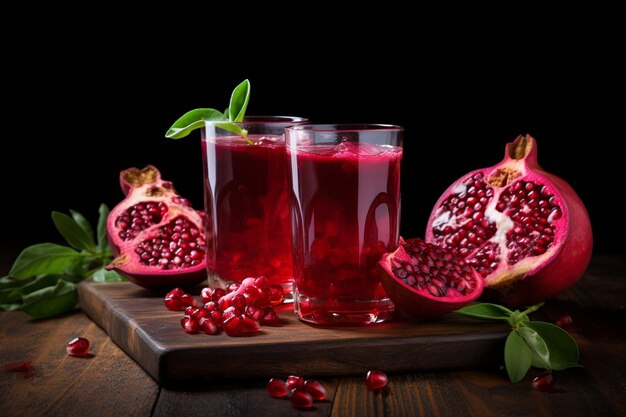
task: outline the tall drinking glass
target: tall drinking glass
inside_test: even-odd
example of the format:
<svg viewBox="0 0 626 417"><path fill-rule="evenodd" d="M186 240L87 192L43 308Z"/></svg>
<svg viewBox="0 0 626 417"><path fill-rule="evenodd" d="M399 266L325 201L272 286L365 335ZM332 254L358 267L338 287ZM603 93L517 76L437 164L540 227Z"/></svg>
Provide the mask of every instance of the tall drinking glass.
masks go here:
<svg viewBox="0 0 626 417"><path fill-rule="evenodd" d="M392 317L394 306L385 293L374 268L383 253L394 249L398 245L400 208L400 171L402 152L403 128L390 125L316 125L306 124L286 128L287 152L291 168L289 177L291 190L295 310L300 320L318 324L366 324L382 322Z"/></svg>
<svg viewBox="0 0 626 417"><path fill-rule="evenodd" d="M221 287L230 282L240 282L247 277L265 276L272 285L281 285L287 299L291 299L292 262L290 214L288 200L287 166L284 137L284 129L288 126L305 122L304 118L269 116L245 117L239 127L248 131L248 137L254 144L248 143L245 138L220 127L214 122L207 122L202 132L207 248L207 265L210 287Z"/></svg>

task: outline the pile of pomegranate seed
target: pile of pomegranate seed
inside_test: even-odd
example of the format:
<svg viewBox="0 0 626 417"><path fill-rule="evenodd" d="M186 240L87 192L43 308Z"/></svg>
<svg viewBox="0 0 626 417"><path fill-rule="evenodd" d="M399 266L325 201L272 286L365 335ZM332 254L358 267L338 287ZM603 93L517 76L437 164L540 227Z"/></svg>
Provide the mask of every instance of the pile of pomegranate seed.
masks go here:
<svg viewBox="0 0 626 417"><path fill-rule="evenodd" d="M551 390L554 383L554 377L550 371L543 372L533 379L532 383L532 387L534 390L547 392Z"/></svg>
<svg viewBox="0 0 626 417"><path fill-rule="evenodd" d="M282 303L283 291L270 285L265 277L243 279L241 284L234 283L229 285L226 290L220 288L212 289L207 287L202 290L201 294L202 306L192 296L177 288L169 292L165 297L164 301L167 308L174 311L185 311L181 324L186 332L191 334L201 332L212 335L218 334L223 330L228 336L237 336L249 333L259 332L261 325L276 326L280 323L278 317L272 306Z"/></svg>
<svg viewBox="0 0 626 417"><path fill-rule="evenodd" d="M90 343L88 339L82 337L78 337L73 339L67 344L66 349L67 353L72 356L83 357L87 357L89 354L89 347Z"/></svg>
<svg viewBox="0 0 626 417"><path fill-rule="evenodd" d="M372 370L368 372L366 376L365 383L368 390L373 391L378 391L383 389L387 385L388 379L387 375L381 371Z"/></svg>
<svg viewBox="0 0 626 417"><path fill-rule="evenodd" d="M271 378L267 385L267 390L269 395L276 398L282 398L289 397L293 407L299 409L309 409L313 407L314 401L323 401L327 399L327 391L320 382L310 379L305 380L302 376L291 375L287 378L286 382L278 378Z"/></svg>

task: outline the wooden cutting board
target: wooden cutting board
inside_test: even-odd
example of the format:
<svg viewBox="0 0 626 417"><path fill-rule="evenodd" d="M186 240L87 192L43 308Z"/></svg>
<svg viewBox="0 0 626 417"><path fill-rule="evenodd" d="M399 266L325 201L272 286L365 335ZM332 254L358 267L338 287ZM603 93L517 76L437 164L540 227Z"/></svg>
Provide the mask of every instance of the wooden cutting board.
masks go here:
<svg viewBox="0 0 626 417"><path fill-rule="evenodd" d="M456 369L496 365L502 362L503 346L508 332L505 324L485 322L451 315L436 321L423 322L395 319L388 323L361 327L321 327L308 325L296 319L290 307L285 306L279 313L282 325L278 327L263 327L260 333L245 337L230 337L224 334L213 336L203 334L189 335L183 331L180 322L183 313L169 311L165 308L162 297L129 283L98 284L84 282L79 285L80 306L90 318L106 331L113 341L121 347L156 380L166 385L201 380L210 380L218 378L285 377L291 374L299 374L308 376L363 375L370 369L380 369L386 372L409 370Z"/></svg>

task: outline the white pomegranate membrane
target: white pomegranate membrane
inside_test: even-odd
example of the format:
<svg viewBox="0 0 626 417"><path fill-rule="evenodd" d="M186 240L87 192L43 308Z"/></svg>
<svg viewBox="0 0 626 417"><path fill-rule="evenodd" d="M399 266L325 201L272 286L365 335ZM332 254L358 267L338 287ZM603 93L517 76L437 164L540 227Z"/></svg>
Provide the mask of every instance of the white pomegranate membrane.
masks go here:
<svg viewBox="0 0 626 417"><path fill-rule="evenodd" d="M512 306L527 305L543 301L560 293L575 283L585 271L591 257L592 241L590 221L583 204L572 188L563 180L542 170L537 161L536 141L531 136L520 136L506 147L505 158L499 165L471 172L452 184L440 198L432 211L426 232L426 240L466 259L485 280L486 286L494 289L501 301Z"/></svg>

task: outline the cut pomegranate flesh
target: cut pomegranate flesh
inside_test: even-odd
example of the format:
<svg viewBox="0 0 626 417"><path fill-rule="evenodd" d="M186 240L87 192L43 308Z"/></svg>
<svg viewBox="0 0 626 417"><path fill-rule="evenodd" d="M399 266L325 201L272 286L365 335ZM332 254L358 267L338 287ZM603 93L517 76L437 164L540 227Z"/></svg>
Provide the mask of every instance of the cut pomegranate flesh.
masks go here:
<svg viewBox="0 0 626 417"><path fill-rule="evenodd" d="M431 213L426 232L426 240L465 258L486 281L486 286L492 289L501 301L510 306L528 305L543 301L563 291L576 282L586 269L591 257L592 237L590 222L584 205L571 187L563 180L544 171L537 162L537 149L535 140L528 136L521 136L507 145L504 160L496 166L471 172L451 185L442 195Z"/></svg>
<svg viewBox="0 0 626 417"><path fill-rule="evenodd" d="M482 292L483 286L483 281L473 268L466 263L464 259L434 245L416 238L405 241L393 253L385 254L378 265L379 275L384 288L397 310L409 315L422 318L433 317L448 313L478 298Z"/></svg>
<svg viewBox="0 0 626 417"><path fill-rule="evenodd" d="M78 337L73 339L67 344L66 349L67 353L72 356L84 357L88 356L89 352L89 347L90 343L88 339L82 337Z"/></svg>
<svg viewBox="0 0 626 417"><path fill-rule="evenodd" d="M381 371L372 370L368 372L366 376L365 383L367 389L371 391L375 391L383 388L387 385L388 379L387 375Z"/></svg>
<svg viewBox="0 0 626 417"><path fill-rule="evenodd" d="M105 268L115 270L136 284L153 289L164 289L176 286L190 287L206 279L204 223L204 214L193 209L187 200L177 194L171 182L163 181L158 170L151 165L141 170L134 168L123 171L120 175L120 184L127 197L111 211L107 223L107 230L112 251L118 256Z"/></svg>

